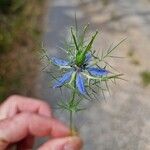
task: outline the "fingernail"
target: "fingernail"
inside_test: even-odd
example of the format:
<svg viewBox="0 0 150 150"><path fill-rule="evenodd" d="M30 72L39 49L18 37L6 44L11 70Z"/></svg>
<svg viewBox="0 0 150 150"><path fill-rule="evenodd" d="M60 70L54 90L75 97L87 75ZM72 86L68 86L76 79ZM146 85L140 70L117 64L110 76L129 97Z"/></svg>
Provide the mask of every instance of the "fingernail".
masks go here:
<svg viewBox="0 0 150 150"><path fill-rule="evenodd" d="M70 137L70 138L64 145L63 150L80 150L82 143L81 145L81 141L80 138L76 137Z"/></svg>

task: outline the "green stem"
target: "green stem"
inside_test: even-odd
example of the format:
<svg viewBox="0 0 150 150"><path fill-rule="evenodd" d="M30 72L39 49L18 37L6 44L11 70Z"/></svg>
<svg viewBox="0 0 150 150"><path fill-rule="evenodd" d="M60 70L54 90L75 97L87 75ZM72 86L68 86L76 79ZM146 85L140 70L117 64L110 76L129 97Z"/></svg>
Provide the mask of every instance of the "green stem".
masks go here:
<svg viewBox="0 0 150 150"><path fill-rule="evenodd" d="M70 121L69 119L70 123L71 136L72 135L73 135L75 131L74 131L73 118L73 111L72 107L74 103L75 97L75 95L76 93L74 88L72 95L72 98L70 102L70 115L69 113L70 117Z"/></svg>
<svg viewBox="0 0 150 150"><path fill-rule="evenodd" d="M70 114L70 124L71 136L73 133L73 113L71 109Z"/></svg>

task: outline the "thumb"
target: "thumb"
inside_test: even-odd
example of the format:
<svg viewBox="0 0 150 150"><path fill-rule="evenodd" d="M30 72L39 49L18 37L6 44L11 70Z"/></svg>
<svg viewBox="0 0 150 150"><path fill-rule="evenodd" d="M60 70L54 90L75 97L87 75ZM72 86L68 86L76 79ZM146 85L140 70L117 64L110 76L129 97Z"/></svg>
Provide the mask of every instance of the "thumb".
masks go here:
<svg viewBox="0 0 150 150"><path fill-rule="evenodd" d="M82 142L80 138L78 137L67 137L63 138L59 138L51 140L46 143L39 148L38 150L50 150L48 149L53 150L81 150L82 146Z"/></svg>

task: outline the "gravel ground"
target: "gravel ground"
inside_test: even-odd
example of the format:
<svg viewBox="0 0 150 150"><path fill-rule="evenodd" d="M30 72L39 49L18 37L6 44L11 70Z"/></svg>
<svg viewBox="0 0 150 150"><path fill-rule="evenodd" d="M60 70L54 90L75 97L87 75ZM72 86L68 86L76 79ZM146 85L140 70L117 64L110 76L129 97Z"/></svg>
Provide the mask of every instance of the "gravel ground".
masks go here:
<svg viewBox="0 0 150 150"><path fill-rule="evenodd" d="M49 1L49 3L45 26L45 33L43 36L43 40L51 55L63 55L56 49L60 42L66 34L68 27L74 24L74 13L77 12L78 22L79 25L89 22L91 25L91 32L98 28L101 32L101 35L96 39L95 50L100 51L103 49L107 49L112 42L116 43L125 37L127 37L127 39L118 49L115 54L127 58L111 60L111 63L116 69L125 74L124 78L128 80L127 82L123 81L119 81L117 85L113 86L110 97L106 92L106 100L102 100L98 102L88 105L88 109L81 113L77 120L81 136L84 140L84 149L87 150L150 150L150 87L143 87L141 83L140 74L143 70L150 70L150 63L149 59L150 53L150 48L149 44L150 36L150 1L146 0L108 0L108 4L97 0L82 0L78 1L62 0ZM46 74L41 74L40 79L39 96L49 102L53 106L55 106L56 102L59 98L59 93L55 93L54 90L49 89L47 85L50 78ZM66 122L68 117L61 113L55 110L55 114L62 120ZM130 57L126 54L132 52L134 56Z"/></svg>

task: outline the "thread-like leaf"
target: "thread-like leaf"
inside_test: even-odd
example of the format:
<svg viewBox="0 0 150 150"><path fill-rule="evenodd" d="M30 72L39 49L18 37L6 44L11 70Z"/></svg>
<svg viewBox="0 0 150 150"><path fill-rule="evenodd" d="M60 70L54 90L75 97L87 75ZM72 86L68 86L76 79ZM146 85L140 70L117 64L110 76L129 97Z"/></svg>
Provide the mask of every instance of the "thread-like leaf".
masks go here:
<svg viewBox="0 0 150 150"><path fill-rule="evenodd" d="M77 51L79 51L78 45L77 42L76 37L73 32L73 28L71 28L71 32L75 46Z"/></svg>
<svg viewBox="0 0 150 150"><path fill-rule="evenodd" d="M85 54L89 51L90 51L93 43L98 33L98 31L96 31L96 32L87 46L83 53Z"/></svg>

